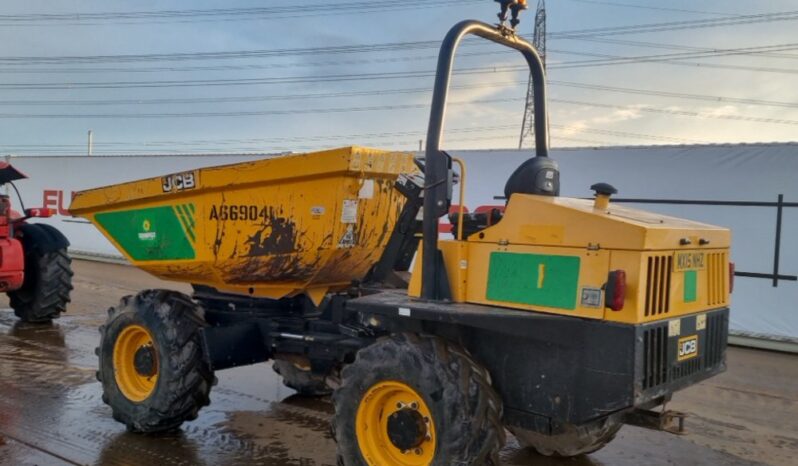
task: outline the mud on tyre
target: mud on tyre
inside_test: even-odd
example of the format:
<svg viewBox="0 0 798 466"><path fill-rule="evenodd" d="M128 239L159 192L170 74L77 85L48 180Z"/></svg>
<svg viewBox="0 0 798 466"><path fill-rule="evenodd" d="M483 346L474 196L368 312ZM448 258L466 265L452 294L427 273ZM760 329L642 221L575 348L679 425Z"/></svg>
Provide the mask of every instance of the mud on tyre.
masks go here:
<svg viewBox="0 0 798 466"><path fill-rule="evenodd" d="M22 224L17 229L17 236L23 244L25 268L23 286L19 289L8 293L10 304L16 316L25 322L38 323L47 322L60 317L61 313L66 312L66 307L70 300L70 293L73 288L72 277L71 260L67 253L68 241L59 231L49 225L39 224Z"/></svg>
<svg viewBox="0 0 798 466"><path fill-rule="evenodd" d="M490 377L486 370L469 356L463 348L436 337L411 334L401 334L383 338L358 352L355 361L343 369L340 386L334 392L335 415L333 429L338 446L339 464L347 466L413 466L421 464L437 466L460 465L498 465L498 452L504 442L504 431L501 423L502 407L500 399L491 386ZM387 418L387 427L381 420Z"/></svg>
<svg viewBox="0 0 798 466"><path fill-rule="evenodd" d="M515 427L508 426L509 430L514 434L522 447L533 449L543 456L570 457L589 454L599 450L612 441L624 423L618 418L611 416L582 426L566 425L561 433L553 435L547 435Z"/></svg>
<svg viewBox="0 0 798 466"><path fill-rule="evenodd" d="M114 419L125 424L131 432L161 432L179 427L184 421L196 419L199 410L209 404L209 393L215 380L211 369L204 356L199 330L206 325L190 298L178 292L163 290L145 290L136 295L123 298L117 307L110 308L106 324L100 327L101 339L97 352L99 359L98 379L103 385L103 401L112 408Z"/></svg>

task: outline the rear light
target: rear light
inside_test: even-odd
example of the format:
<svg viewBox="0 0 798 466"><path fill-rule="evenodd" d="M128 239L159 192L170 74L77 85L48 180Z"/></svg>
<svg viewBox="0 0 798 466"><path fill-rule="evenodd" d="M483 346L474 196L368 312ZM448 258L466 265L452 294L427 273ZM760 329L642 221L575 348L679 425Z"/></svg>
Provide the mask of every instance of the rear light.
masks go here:
<svg viewBox="0 0 798 466"><path fill-rule="evenodd" d="M32 208L24 210L26 217L33 218L47 218L51 217L56 214L56 209L44 208Z"/></svg>
<svg viewBox="0 0 798 466"><path fill-rule="evenodd" d="M623 309L624 303L626 296L626 274L624 270L616 270L609 273L608 277L608 281L605 288L605 307L607 307L614 311L619 311Z"/></svg>
<svg viewBox="0 0 798 466"><path fill-rule="evenodd" d="M733 293L734 287L735 267L735 263L731 262L729 262L729 294Z"/></svg>

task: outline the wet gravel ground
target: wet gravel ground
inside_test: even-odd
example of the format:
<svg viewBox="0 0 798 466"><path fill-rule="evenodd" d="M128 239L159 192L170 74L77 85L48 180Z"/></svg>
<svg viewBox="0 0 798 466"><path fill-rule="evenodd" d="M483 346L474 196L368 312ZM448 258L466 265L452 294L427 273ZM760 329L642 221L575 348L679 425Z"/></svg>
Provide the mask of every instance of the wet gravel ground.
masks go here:
<svg viewBox="0 0 798 466"><path fill-rule="evenodd" d="M89 464L127 465L232 465L313 466L334 465L335 446L328 432L328 420L333 410L329 400L297 397L266 364L218 372L219 384L212 390L211 403L197 419L173 434L155 437L130 434L111 418L110 409L101 402L101 388L94 378L97 362L93 351L99 340L97 328L105 318L105 309L126 294L154 286L188 291L184 285L163 283L131 267L75 261L76 287L68 314L51 325L29 325L18 322L4 300L0 300L0 465L64 465ZM736 348L729 352L729 372L678 394L671 407L693 413L688 420L689 435L678 436L626 426L608 447L592 455L570 459L544 458L520 449L511 435L501 455L505 466L533 465L749 465L753 464L794 465L798 456L798 356Z"/></svg>

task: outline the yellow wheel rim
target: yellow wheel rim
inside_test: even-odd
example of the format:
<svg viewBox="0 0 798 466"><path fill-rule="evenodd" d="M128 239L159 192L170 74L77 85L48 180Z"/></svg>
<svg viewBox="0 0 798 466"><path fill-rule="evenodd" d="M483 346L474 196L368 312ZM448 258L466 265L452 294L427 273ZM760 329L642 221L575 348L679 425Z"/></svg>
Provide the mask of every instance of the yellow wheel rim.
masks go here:
<svg viewBox="0 0 798 466"><path fill-rule="evenodd" d="M120 333L114 345L113 362L116 383L123 395L131 401L140 402L148 398L154 390L158 377L158 359L151 334L147 329L139 325L130 325Z"/></svg>
<svg viewBox="0 0 798 466"><path fill-rule="evenodd" d="M366 462L371 466L427 466L434 460L436 441L434 421L427 405L422 396L415 390L406 384L395 381L384 381L373 385L361 399L356 416L356 431L359 448Z"/></svg>

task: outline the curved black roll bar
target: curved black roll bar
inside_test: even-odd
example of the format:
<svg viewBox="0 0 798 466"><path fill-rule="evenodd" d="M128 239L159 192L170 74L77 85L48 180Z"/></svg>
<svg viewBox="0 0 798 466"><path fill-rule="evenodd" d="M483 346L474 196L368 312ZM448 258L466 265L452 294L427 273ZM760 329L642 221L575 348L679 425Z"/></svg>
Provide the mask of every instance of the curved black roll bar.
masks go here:
<svg viewBox="0 0 798 466"><path fill-rule="evenodd" d="M525 58L531 71L534 93L534 102L535 148L537 157L548 157L548 143L545 88L545 71L543 63L534 46L504 26L494 26L475 20L466 20L455 25L447 34L441 46L439 54L426 143L425 168L425 184L423 218L422 298L432 300L448 299L449 289L444 289L447 281L437 245L438 239L438 218L445 213L448 201L449 157L440 150L443 130L446 106L455 53L460 42L466 36L472 34L519 51Z"/></svg>

